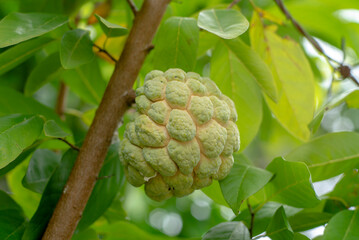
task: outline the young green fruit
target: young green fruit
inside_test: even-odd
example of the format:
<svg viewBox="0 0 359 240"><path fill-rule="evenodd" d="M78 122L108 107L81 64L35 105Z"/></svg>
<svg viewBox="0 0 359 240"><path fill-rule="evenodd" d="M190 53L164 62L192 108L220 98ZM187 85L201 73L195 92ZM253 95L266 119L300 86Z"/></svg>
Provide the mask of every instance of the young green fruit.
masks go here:
<svg viewBox="0 0 359 240"><path fill-rule="evenodd" d="M165 72L154 70L147 74L144 85L136 90L136 104L139 115L134 122L127 124L124 139L121 143L120 152L121 159L124 165L127 179L132 185L138 187L145 183L145 192L151 198L158 201L164 200L173 196L180 197L190 194L195 190L208 186L212 183L212 179L221 180L227 176L233 164L233 153L239 150L240 143L238 129L236 125L237 115L233 101L223 94L212 80L191 72L186 73L180 69L170 69Z"/></svg>

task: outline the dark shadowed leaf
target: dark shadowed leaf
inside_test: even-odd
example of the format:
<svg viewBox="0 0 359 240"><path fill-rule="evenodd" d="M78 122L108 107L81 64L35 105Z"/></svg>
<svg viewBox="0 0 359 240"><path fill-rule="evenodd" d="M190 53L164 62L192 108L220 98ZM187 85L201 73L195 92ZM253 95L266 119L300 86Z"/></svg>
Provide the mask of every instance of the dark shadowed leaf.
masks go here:
<svg viewBox="0 0 359 240"><path fill-rule="evenodd" d="M288 240L293 239L293 232L286 216L283 206L282 206L278 208L273 217L266 230L266 235L269 237L273 240Z"/></svg>
<svg viewBox="0 0 359 240"><path fill-rule="evenodd" d="M202 240L227 240L236 239L245 240L249 240L251 239L247 228L242 222L238 222L235 221L231 222L227 222L221 223L211 228L202 238Z"/></svg>
<svg viewBox="0 0 359 240"><path fill-rule="evenodd" d="M359 165L359 150L358 146L359 140L359 134L352 132L340 132L338 133L332 133L324 135L298 147L288 154L285 159L289 161L300 161L305 162L309 169L310 170L313 181L321 181L335 176L352 169Z"/></svg>
<svg viewBox="0 0 359 240"><path fill-rule="evenodd" d="M56 205L62 193L63 189L70 174L72 168L75 162L78 153L74 150L70 149L63 156L60 165L56 169L52 175L44 191L39 205L37 210L31 219L29 223L26 228L25 232L22 239L25 240L30 240L37 239L41 238Z"/></svg>
<svg viewBox="0 0 359 240"><path fill-rule="evenodd" d="M4 74L5 73L14 68L28 59L32 56L38 51L51 42L55 40L52 39L43 37L41 38L34 39L17 45L5 51L0 54L0 75Z"/></svg>
<svg viewBox="0 0 359 240"><path fill-rule="evenodd" d="M118 144L114 144L110 146L110 147L106 158L98 179L90 197L78 226L78 230L84 230L94 222L109 208L117 193L120 189L123 184L125 179L123 169L119 158L118 149L119 149Z"/></svg>
<svg viewBox="0 0 359 240"><path fill-rule="evenodd" d="M243 151L256 135L259 129L262 118L262 102L260 90L254 79L252 74L245 64L243 64L243 60L238 58L238 57L223 41L219 41L213 52L211 60L211 79L217 84L221 91L235 102L237 112L239 117L236 123L239 129L241 141L241 145L240 150Z"/></svg>
<svg viewBox="0 0 359 240"><path fill-rule="evenodd" d="M193 70L196 62L196 58L198 45L199 34L199 30L196 24L196 20L192 18L171 17L165 21L163 25L160 27L155 45L156 45L154 52L154 68L165 71L169 68L180 68L187 72Z"/></svg>
<svg viewBox="0 0 359 240"><path fill-rule="evenodd" d="M324 234L323 240L355 240L359 239L359 211L358 209L354 211L345 210L340 212L333 217L329 222L325 229Z"/></svg>
<svg viewBox="0 0 359 240"><path fill-rule="evenodd" d="M238 214L239 209L243 201L253 194L260 190L270 180L273 175L272 173L265 170L248 165L239 161L235 161L230 173L224 180L220 181L221 190L227 202L231 207L235 214Z"/></svg>
<svg viewBox="0 0 359 240"><path fill-rule="evenodd" d="M89 31L80 29L74 29L76 30L71 30L65 33L61 41L60 54L60 58L62 66L66 69L73 69L92 61L94 57L94 53L92 49L93 48L93 44L91 40L89 35Z"/></svg>
<svg viewBox="0 0 359 240"><path fill-rule="evenodd" d="M40 36L65 24L69 20L64 16L51 14L41 13L12 13L3 18L0 22L0 48L10 46L30 39L36 37Z"/></svg>
<svg viewBox="0 0 359 240"><path fill-rule="evenodd" d="M266 185L264 189L267 201L274 201L300 208L305 207L313 207L320 203L320 202L313 188L310 175L308 168L304 163L300 162L292 162L286 161L281 158L276 158L268 165L266 169L271 172L275 175L271 181Z"/></svg>
<svg viewBox="0 0 359 240"><path fill-rule="evenodd" d="M47 83L53 80L59 79L63 69L61 65L60 60L59 54L60 53L56 52L47 57L36 66L29 76L26 83L24 93L25 91L25 95L29 96L36 92L37 90Z"/></svg>
<svg viewBox="0 0 359 240"><path fill-rule="evenodd" d="M293 238L293 240L311 240L309 238L302 234L298 233L294 233Z"/></svg>
<svg viewBox="0 0 359 240"><path fill-rule="evenodd" d="M13 240L20 239L24 231L25 225L26 220L23 211L19 205L6 193L0 190L0 203L1 201L0 210L0 239Z"/></svg>
<svg viewBox="0 0 359 240"><path fill-rule="evenodd" d="M58 138L63 138L69 135L69 134L64 131L54 120L48 120L50 121L46 121L44 125L44 132L45 136L49 137Z"/></svg>
<svg viewBox="0 0 359 240"><path fill-rule="evenodd" d="M198 17L198 25L199 27L208 31L222 38L227 39L232 39L237 37L247 31L249 24L247 20L241 13L242 12L232 9L212 9L208 10L201 11Z"/></svg>
<svg viewBox="0 0 359 240"><path fill-rule="evenodd" d="M16 114L14 115L0 117L0 168L3 168L18 157L22 151L31 145L40 135L42 131L43 127L44 121L41 117L37 116L29 115L22 115Z"/></svg>
<svg viewBox="0 0 359 240"><path fill-rule="evenodd" d="M23 186L35 192L42 194L51 176L60 163L61 156L47 149L37 149L33 155L29 163L27 171L22 181Z"/></svg>
<svg viewBox="0 0 359 240"><path fill-rule="evenodd" d="M100 68L98 63L96 59L87 64L85 64L75 69L67 70L64 72L63 76L66 83L70 88L74 92L79 96L85 101L92 104L97 105L100 103L101 99L106 87L106 83L101 74Z"/></svg>
<svg viewBox="0 0 359 240"><path fill-rule="evenodd" d="M95 15L99 23L102 30L106 35L108 38L113 37L117 37L125 35L128 33L128 29L119 25L109 22L107 20L96 14L97 15Z"/></svg>

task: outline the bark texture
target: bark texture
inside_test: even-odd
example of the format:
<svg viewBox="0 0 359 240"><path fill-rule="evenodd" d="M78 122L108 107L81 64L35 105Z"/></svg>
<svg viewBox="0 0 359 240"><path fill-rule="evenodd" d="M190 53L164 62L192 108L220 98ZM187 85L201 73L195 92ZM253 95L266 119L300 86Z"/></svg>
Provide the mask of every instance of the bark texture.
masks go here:
<svg viewBox="0 0 359 240"><path fill-rule="evenodd" d="M49 240L60 240L71 239L95 184L98 175L101 168L113 136L119 121L128 107L128 104L133 96L132 87L136 79L151 45L152 40L168 4L170 0L145 0L141 9L136 15L133 25L121 56L115 67L114 71L95 116L94 120L87 134L62 195L56 207L42 239Z"/></svg>

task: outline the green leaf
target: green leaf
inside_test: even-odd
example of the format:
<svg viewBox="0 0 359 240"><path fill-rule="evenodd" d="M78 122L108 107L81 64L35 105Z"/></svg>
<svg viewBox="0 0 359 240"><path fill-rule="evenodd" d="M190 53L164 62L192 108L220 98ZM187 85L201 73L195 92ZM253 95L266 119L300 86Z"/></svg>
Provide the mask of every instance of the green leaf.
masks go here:
<svg viewBox="0 0 359 240"><path fill-rule="evenodd" d="M253 194L260 190L271 178L273 174L263 169L257 168L246 164L239 161L235 161L230 173L224 180L220 181L220 184L223 195L235 214L238 214L241 205L243 201Z"/></svg>
<svg viewBox="0 0 359 240"><path fill-rule="evenodd" d="M293 240L311 240L309 238L302 234L298 233L294 233L293 238Z"/></svg>
<svg viewBox="0 0 359 240"><path fill-rule="evenodd" d="M16 113L31 114L37 114L45 116L47 120L51 119L56 121L61 127L67 130L68 128L61 120L57 114L53 110L48 107L41 104L32 98L26 97L20 93L10 88L0 86L0 116L2 116Z"/></svg>
<svg viewBox="0 0 359 240"><path fill-rule="evenodd" d="M74 92L79 96L85 101L92 104L97 105L100 103L103 94L105 90L107 84L103 78L101 74L100 68L98 63L95 58L92 62L83 65L75 69L68 70L64 72L63 76L66 83L70 88Z"/></svg>
<svg viewBox="0 0 359 240"><path fill-rule="evenodd" d="M289 217L289 222L294 232L304 231L315 228L316 227L321 226L327 223L333 215L333 214L328 213L324 212L299 212L299 213L293 216Z"/></svg>
<svg viewBox="0 0 359 240"><path fill-rule="evenodd" d="M5 167L1 169L0 170L0 176L1 176L7 173L13 169L18 165L20 164L31 155L42 142L41 140L38 140L28 148L23 151L17 158Z"/></svg>
<svg viewBox="0 0 359 240"><path fill-rule="evenodd" d="M266 230L266 235L269 237L273 240L286 240L293 239L293 232L286 216L283 206L282 206L278 208L273 217Z"/></svg>
<svg viewBox="0 0 359 240"><path fill-rule="evenodd" d="M43 127L44 121L41 117L37 116L20 115L16 114L3 117L0 117L0 168L3 168L18 157L22 151L31 145L40 135L42 131Z"/></svg>
<svg viewBox="0 0 359 240"><path fill-rule="evenodd" d="M95 230L91 228L84 231L79 232L75 232L71 240L98 240L99 238Z"/></svg>
<svg viewBox="0 0 359 240"><path fill-rule="evenodd" d="M264 189L266 197L266 201L274 201L289 205L295 207L302 208L313 207L320 203L320 202L313 188L310 178L310 173L307 166L301 162L292 162L286 161L281 158L276 158L268 165L266 169L271 172L275 175L273 179L266 185Z"/></svg>
<svg viewBox="0 0 359 240"><path fill-rule="evenodd" d="M357 102L359 98L359 89L356 89L352 90L346 91L340 94L329 99L326 104L325 104L321 107L320 108L315 115L312 121L310 122L309 127L313 129L312 131L315 132L318 128L319 127L325 112L334 108L346 101L349 107L355 108L359 108L359 104L357 104Z"/></svg>
<svg viewBox="0 0 359 240"><path fill-rule="evenodd" d="M358 209L354 211L345 210L340 212L333 217L329 222L325 229L324 234L323 240L355 240L359 239L359 211Z"/></svg>
<svg viewBox="0 0 359 240"><path fill-rule="evenodd" d="M358 195L359 191L359 174L357 170L352 170L354 171L346 172L344 176L336 185L334 189L330 194L329 192L329 196L332 197L336 199L340 199L347 204L345 205L348 206L359 206L359 199Z"/></svg>
<svg viewBox="0 0 359 240"><path fill-rule="evenodd" d="M312 120L315 107L315 94L314 77L309 63L299 44L289 38L282 38L273 31L273 27L263 27L262 23L258 15L254 13L252 21L250 33L251 39L251 44L255 51L259 53L264 61L269 65L271 69L278 88L278 96L280 96L277 103L266 97L268 105L272 112L285 129L294 136L301 140L305 141L309 139L310 133L308 125Z"/></svg>
<svg viewBox="0 0 359 240"><path fill-rule="evenodd" d="M211 228L202 238L202 240L228 240L232 239L251 240L250 235L248 230L246 226L241 222L238 222L235 221L231 222L227 222L221 223Z"/></svg>
<svg viewBox="0 0 359 240"><path fill-rule="evenodd" d="M26 228L25 232L22 239L27 240L40 239L52 215L54 209L62 193L63 189L70 174L73 166L75 162L77 155L77 151L70 149L63 156L60 165L56 169L52 175L46 186L41 199L39 206Z"/></svg>
<svg viewBox="0 0 359 240"><path fill-rule="evenodd" d="M42 194L51 176L60 163L60 156L52 151L45 149L37 149L33 155L28 166L27 172L22 181L23 186L32 191Z"/></svg>
<svg viewBox="0 0 359 240"><path fill-rule="evenodd" d="M359 150L358 146L359 138L359 134L352 132L341 132L337 133L330 133L317 138L307 143L302 145L295 149L284 158L289 161L301 161L306 163L311 173L313 181L321 181L333 177L358 166L359 162Z"/></svg>
<svg viewBox="0 0 359 240"><path fill-rule="evenodd" d="M21 239L24 229L25 221L25 217L22 208L7 194L4 191L0 190L0 203L1 201L0 210L0 239L12 240Z"/></svg>
<svg viewBox="0 0 359 240"><path fill-rule="evenodd" d="M253 76L241 59L222 41L219 41L212 54L211 65L211 79L217 84L221 91L235 102L237 112L239 117L236 123L239 129L241 140L241 151L243 151L256 135L259 129L262 118L262 104L261 95L258 87L253 78Z"/></svg>
<svg viewBox="0 0 359 240"><path fill-rule="evenodd" d="M196 24L196 20L192 18L172 17L165 21L163 25L160 27L155 45L154 56L154 68L160 70L164 71L170 68L180 68L186 71L192 71L195 67L198 44L199 34L199 30Z"/></svg>
<svg viewBox="0 0 359 240"><path fill-rule="evenodd" d="M99 218L110 206L116 196L117 193L123 185L125 180L124 175L123 169L119 157L118 151L119 147L117 143L110 146L106 159L99 175L99 179L96 183L82 216L78 226L78 230L84 230Z"/></svg>
<svg viewBox="0 0 359 240"><path fill-rule="evenodd" d="M218 204L225 206L230 208L230 207L226 201L222 193L221 188L218 181L213 181L213 183L209 186L201 189L202 192L204 193L215 202Z"/></svg>
<svg viewBox="0 0 359 240"><path fill-rule="evenodd" d="M60 54L60 58L62 66L66 69L73 69L92 61L95 55L92 49L93 45L89 35L89 31L80 29L74 29L76 30L71 30L65 33L61 41Z"/></svg>
<svg viewBox="0 0 359 240"><path fill-rule="evenodd" d="M128 29L119 25L109 22L107 20L96 14L95 15L95 16L97 19L103 32L105 33L108 38L115 37L117 37L125 35L128 33Z"/></svg>
<svg viewBox="0 0 359 240"><path fill-rule="evenodd" d="M28 41L17 45L5 51L0 54L0 75L4 74L5 73L14 68L28 59L32 56L38 51L51 42L55 40L52 39L43 37L44 38L39 38L31 40Z"/></svg>
<svg viewBox="0 0 359 240"><path fill-rule="evenodd" d="M55 52L47 57L37 65L34 69L30 74L27 80L24 91L25 95L29 96L36 92L37 90L47 83L53 80L59 79L63 69L60 62L59 52Z"/></svg>
<svg viewBox="0 0 359 240"><path fill-rule="evenodd" d="M281 204L274 202L268 202L261 208L256 212L254 220L253 229L253 236L259 235L265 231L278 208L282 206ZM232 220L236 221L242 221L248 226L250 226L251 222L251 215L248 209L241 211L241 213L234 219ZM300 209L288 206L283 206L287 217L290 217L296 214L302 210Z"/></svg>
<svg viewBox="0 0 359 240"><path fill-rule="evenodd" d="M271 72L268 66L263 61L257 53L255 52L248 46L239 38L231 40L222 40L225 45L236 55L238 59L240 59L242 64L246 67L252 78L260 86L262 90L272 101L276 102L278 97L277 94L277 90L276 85Z"/></svg>
<svg viewBox="0 0 359 240"><path fill-rule="evenodd" d="M16 44L30 39L36 37L40 36L63 25L68 21L67 17L59 15L40 13L11 13L0 21L0 48L2 48Z"/></svg>
<svg viewBox="0 0 359 240"><path fill-rule="evenodd" d="M44 125L44 132L45 136L49 137L58 138L63 138L69 135L69 134L64 131L54 120L48 120L50 121L46 121Z"/></svg>
<svg viewBox="0 0 359 240"><path fill-rule="evenodd" d="M232 39L237 37L247 31L249 24L247 20L241 13L242 12L232 9L212 9L208 10L201 11L198 17L198 25L199 27L208 31L222 38L227 39Z"/></svg>

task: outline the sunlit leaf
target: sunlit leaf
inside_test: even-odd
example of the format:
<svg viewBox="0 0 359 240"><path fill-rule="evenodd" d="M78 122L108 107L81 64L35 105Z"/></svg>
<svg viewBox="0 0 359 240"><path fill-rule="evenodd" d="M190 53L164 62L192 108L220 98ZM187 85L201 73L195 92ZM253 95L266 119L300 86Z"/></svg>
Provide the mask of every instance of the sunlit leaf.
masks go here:
<svg viewBox="0 0 359 240"><path fill-rule="evenodd" d="M50 121L46 121L44 125L44 132L45 136L56 138L63 138L69 135L69 134L64 131L54 120L48 120Z"/></svg>
<svg viewBox="0 0 359 240"><path fill-rule="evenodd" d="M358 209L354 211L345 210L340 212L333 217L329 222L325 229L324 234L323 240L339 240L337 239L346 240L354 240L359 239L359 211Z"/></svg>
<svg viewBox="0 0 359 240"><path fill-rule="evenodd" d="M61 65L60 60L59 54L60 53L56 52L47 57L36 66L29 76L26 83L25 88L25 95L29 96L36 92L37 90L47 83L53 80L59 79L63 69Z"/></svg>
<svg viewBox="0 0 359 240"><path fill-rule="evenodd" d="M198 17L198 25L199 27L208 31L222 38L227 39L232 39L237 37L245 32L249 28L249 24L246 18L242 15L240 11L232 9L212 9L206 10L201 11Z"/></svg>
<svg viewBox="0 0 359 240"><path fill-rule="evenodd" d="M71 30L65 33L61 41L60 54L60 58L62 66L66 69L73 69L92 61L95 55L92 49L93 48L93 44L91 40L89 35L89 31L80 29L74 29L76 30Z"/></svg>
<svg viewBox="0 0 359 240"><path fill-rule="evenodd" d="M203 192L216 203L230 208L230 207L226 201L222 193L221 188L218 181L213 181L213 183L209 186L201 189L202 193Z"/></svg>
<svg viewBox="0 0 359 240"><path fill-rule="evenodd" d="M260 91L250 71L243 62L227 45L220 41L214 49L211 60L211 79L216 82L221 91L235 102L237 112L239 117L237 123L240 132L241 146L240 150L243 151L256 135L262 119L262 103Z"/></svg>
<svg viewBox="0 0 359 240"><path fill-rule="evenodd" d="M251 239L247 227L241 222L231 221L233 222L227 222L221 223L211 228L202 238L202 240L227 240L234 239L249 240Z"/></svg>
<svg viewBox="0 0 359 240"><path fill-rule="evenodd" d="M291 227L286 216L283 206L282 206L278 208L273 217L266 230L266 235L272 239L273 240L285 240L292 239L293 237L293 232Z"/></svg>
<svg viewBox="0 0 359 240"><path fill-rule="evenodd" d="M289 222L294 232L300 231L303 231L315 228L316 227L321 226L327 223L333 215L334 214L323 212L301 212L291 217L289 217Z"/></svg>
<svg viewBox="0 0 359 240"><path fill-rule="evenodd" d="M36 37L40 36L65 24L69 20L64 16L51 14L41 13L11 13L0 21L0 48L10 46L30 39Z"/></svg>
<svg viewBox="0 0 359 240"><path fill-rule="evenodd" d="M34 39L17 45L5 51L0 54L0 75L1 75L16 67L17 66L27 60L37 52L45 46L55 40L48 38L43 37L41 38Z"/></svg>
<svg viewBox="0 0 359 240"><path fill-rule="evenodd" d="M41 117L37 116L21 115L16 114L3 117L0 117L0 168L3 168L18 157L22 151L31 145L40 135L42 131L43 127L44 121Z"/></svg>
<svg viewBox="0 0 359 240"><path fill-rule="evenodd" d="M264 189L266 196L266 201L274 201L289 205L295 207L312 207L316 206L320 202L313 188L311 181L310 173L307 166L301 162L294 162L286 161L281 158L276 158L267 166L266 170L270 171L275 175L273 179L266 185Z"/></svg>
<svg viewBox="0 0 359 240"><path fill-rule="evenodd" d="M195 65L196 61L196 57L198 45L199 34L199 30L196 24L196 20L191 18L172 17L166 20L159 30L157 38L155 45L154 54L154 69L165 70L169 68L180 68L186 71L192 71Z"/></svg>
<svg viewBox="0 0 359 240"><path fill-rule="evenodd" d="M270 66L278 88L278 95L279 97L277 104L268 98L266 98L268 104L272 112L285 129L296 137L305 141L309 139L310 133L308 126L312 119L314 114L315 103L314 94L314 77L308 61L299 44L289 38L282 38L275 33L271 27L263 27L258 15L254 13L251 25L252 25L250 33L252 46Z"/></svg>
<svg viewBox="0 0 359 240"><path fill-rule="evenodd" d="M96 14L95 15L95 16L97 19L103 32L105 33L107 37L117 37L125 35L128 33L128 29L116 24L110 22L100 16Z"/></svg>
<svg viewBox="0 0 359 240"><path fill-rule="evenodd" d="M359 150L358 146L359 138L359 134L352 132L341 132L337 133L332 133L324 135L298 147L288 154L285 159L289 161L297 161L305 162L309 169L310 170L313 181L321 181L335 176L348 170L350 170L359 165Z"/></svg>
<svg viewBox="0 0 359 240"><path fill-rule="evenodd" d="M235 161L230 173L224 180L220 181L221 190L227 202L231 207L234 213L238 213L240 206L244 200L261 189L272 178L273 174L263 169L248 165L239 161Z"/></svg>
<svg viewBox="0 0 359 240"><path fill-rule="evenodd" d="M38 193L42 194L50 177L58 166L60 162L60 156L52 151L45 149L37 149L33 155L28 166L27 172L22 181L24 187Z"/></svg>

